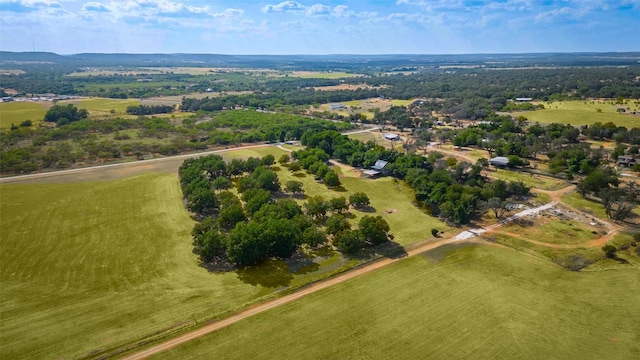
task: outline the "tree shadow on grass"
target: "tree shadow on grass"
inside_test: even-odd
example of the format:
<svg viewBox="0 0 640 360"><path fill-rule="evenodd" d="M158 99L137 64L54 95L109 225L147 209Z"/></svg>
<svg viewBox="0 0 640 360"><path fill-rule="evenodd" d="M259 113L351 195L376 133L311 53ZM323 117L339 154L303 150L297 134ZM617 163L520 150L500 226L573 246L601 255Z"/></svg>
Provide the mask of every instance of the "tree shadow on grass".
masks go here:
<svg viewBox="0 0 640 360"><path fill-rule="evenodd" d="M285 261L278 259L266 259L266 260L256 265L243 267L236 270L236 273L239 279L243 282L254 286L258 285L269 288L276 288L289 286L293 276L288 265Z"/></svg>
<svg viewBox="0 0 640 360"><path fill-rule="evenodd" d="M395 259L399 259L404 258L408 256L406 249L402 246L394 241L391 240L379 245L367 247L358 253L356 254L345 255L352 259L356 259L360 261L369 261L381 256L388 258Z"/></svg>
<svg viewBox="0 0 640 360"><path fill-rule="evenodd" d="M203 262L202 261L200 265L208 271L212 273L223 273L230 272L236 269L237 266L228 261L225 257L216 257L212 261L207 263Z"/></svg>
<svg viewBox="0 0 640 360"><path fill-rule="evenodd" d="M377 211L374 207L370 206L366 206L368 207L357 208L356 210L361 211L359 212L370 213L375 213Z"/></svg>
<svg viewBox="0 0 640 360"><path fill-rule="evenodd" d="M293 175L294 177L303 178L307 176L308 175L303 172L297 172L293 173Z"/></svg>
<svg viewBox="0 0 640 360"><path fill-rule="evenodd" d="M346 192L347 190L342 185L338 185L338 186L331 187L332 190L338 192Z"/></svg>

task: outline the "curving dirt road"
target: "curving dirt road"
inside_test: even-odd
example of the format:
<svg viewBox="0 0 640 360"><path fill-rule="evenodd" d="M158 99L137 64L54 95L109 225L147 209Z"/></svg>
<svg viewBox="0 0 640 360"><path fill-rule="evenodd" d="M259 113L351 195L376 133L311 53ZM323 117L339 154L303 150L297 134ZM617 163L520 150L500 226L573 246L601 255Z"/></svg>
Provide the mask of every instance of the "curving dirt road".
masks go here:
<svg viewBox="0 0 640 360"><path fill-rule="evenodd" d="M132 360L143 359L160 352L165 351L210 333L214 332L252 316L282 305L292 302L311 294L352 279L372 272L401 260L403 258L383 258L330 278L305 287L291 294L256 305L228 318L208 324L196 330L189 332L157 345L125 357L123 359ZM465 230L460 234L469 233L473 236L453 236L435 242L424 244L407 251L406 257L411 257L447 244L463 242L470 239L483 232L476 230ZM556 203L551 203L533 209L529 209L518 213L490 227L494 229L522 216L542 210L554 205Z"/></svg>

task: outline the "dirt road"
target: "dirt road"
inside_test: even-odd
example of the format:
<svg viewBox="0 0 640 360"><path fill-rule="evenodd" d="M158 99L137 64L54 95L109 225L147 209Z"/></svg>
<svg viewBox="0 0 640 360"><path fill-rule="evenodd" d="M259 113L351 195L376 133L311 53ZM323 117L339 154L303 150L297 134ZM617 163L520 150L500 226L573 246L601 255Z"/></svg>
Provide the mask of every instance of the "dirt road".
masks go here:
<svg viewBox="0 0 640 360"><path fill-rule="evenodd" d="M344 273L305 287L291 294L253 306L237 314L222 320L208 324L203 327L126 357L123 359L130 360L144 359L159 352L165 351L200 337L231 325L252 316L300 299L306 296L330 287L361 276L372 272L401 260L403 258L384 258ZM456 243L471 239L485 231L484 229L471 229L451 237L419 246L408 251L406 257L414 256L447 244ZM516 214L497 224L492 225L491 230L499 227L514 219L546 209L556 204L550 203L533 209L529 209ZM472 235L459 236L468 233Z"/></svg>

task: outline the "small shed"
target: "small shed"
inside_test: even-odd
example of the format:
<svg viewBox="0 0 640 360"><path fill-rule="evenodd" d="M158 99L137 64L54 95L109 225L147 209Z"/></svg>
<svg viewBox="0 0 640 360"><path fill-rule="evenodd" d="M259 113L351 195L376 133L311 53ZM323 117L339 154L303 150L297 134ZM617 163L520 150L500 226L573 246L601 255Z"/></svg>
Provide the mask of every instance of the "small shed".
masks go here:
<svg viewBox="0 0 640 360"><path fill-rule="evenodd" d="M509 162L508 158L506 157L495 157L491 159L490 158L489 163L492 165L498 167L507 167Z"/></svg>
<svg viewBox="0 0 640 360"><path fill-rule="evenodd" d="M526 97L520 97L516 98L516 101L519 102L528 102L532 101L532 98Z"/></svg>
<svg viewBox="0 0 640 360"><path fill-rule="evenodd" d="M338 103L336 104L330 104L329 107L330 110L334 110L347 109L347 108L344 104Z"/></svg>
<svg viewBox="0 0 640 360"><path fill-rule="evenodd" d="M397 134L390 133L386 133L383 135L384 139L391 141L397 141L401 140L401 137Z"/></svg>
<svg viewBox="0 0 640 360"><path fill-rule="evenodd" d="M378 160L371 168L374 170L380 171L384 171L384 169L388 163L387 161L382 160Z"/></svg>

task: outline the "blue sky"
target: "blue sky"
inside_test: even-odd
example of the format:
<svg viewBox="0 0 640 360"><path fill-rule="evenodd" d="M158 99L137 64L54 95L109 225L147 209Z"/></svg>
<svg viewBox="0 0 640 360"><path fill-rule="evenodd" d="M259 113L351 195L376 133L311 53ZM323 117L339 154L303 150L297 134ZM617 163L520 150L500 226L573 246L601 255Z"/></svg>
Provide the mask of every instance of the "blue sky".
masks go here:
<svg viewBox="0 0 640 360"><path fill-rule="evenodd" d="M166 0L86 1L63 0L0 0L0 49L10 51L31 51L34 44L37 51L49 51L65 54L85 52L269 54L433 54L616 51L640 51L640 0L336 0L289 1L217 0L210 1Z"/></svg>

